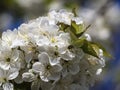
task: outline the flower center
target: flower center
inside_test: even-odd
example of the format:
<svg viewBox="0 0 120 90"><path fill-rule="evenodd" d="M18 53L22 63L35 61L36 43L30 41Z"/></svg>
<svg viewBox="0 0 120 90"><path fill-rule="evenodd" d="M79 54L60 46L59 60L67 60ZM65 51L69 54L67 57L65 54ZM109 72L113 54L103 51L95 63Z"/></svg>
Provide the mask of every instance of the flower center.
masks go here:
<svg viewBox="0 0 120 90"><path fill-rule="evenodd" d="M6 61L9 62L10 62L10 58L7 58Z"/></svg>
<svg viewBox="0 0 120 90"><path fill-rule="evenodd" d="M48 70L52 67L49 65L47 65L46 68Z"/></svg>
<svg viewBox="0 0 120 90"><path fill-rule="evenodd" d="M58 56L59 54L56 50L54 53L55 56Z"/></svg>
<svg viewBox="0 0 120 90"><path fill-rule="evenodd" d="M74 46L73 45L69 45L68 48L69 50L74 48Z"/></svg>
<svg viewBox="0 0 120 90"><path fill-rule="evenodd" d="M54 44L57 40L53 37L51 39L52 44L53 42Z"/></svg>

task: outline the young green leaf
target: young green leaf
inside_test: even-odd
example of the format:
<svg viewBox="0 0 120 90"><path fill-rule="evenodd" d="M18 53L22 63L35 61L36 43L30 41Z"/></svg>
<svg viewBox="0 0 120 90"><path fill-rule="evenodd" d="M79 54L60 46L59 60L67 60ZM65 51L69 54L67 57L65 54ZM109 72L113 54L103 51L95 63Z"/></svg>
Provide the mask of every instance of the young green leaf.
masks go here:
<svg viewBox="0 0 120 90"><path fill-rule="evenodd" d="M72 42L72 45L80 48L81 47L84 45L85 39L86 38L81 38L79 39L78 39Z"/></svg>
<svg viewBox="0 0 120 90"><path fill-rule="evenodd" d="M66 30L66 29L70 26L63 23L59 23L56 25L59 25L60 30L61 30L65 32Z"/></svg>
<svg viewBox="0 0 120 90"><path fill-rule="evenodd" d="M70 27L65 30L70 33L71 39L72 41L71 42L78 40L78 39L75 34L71 31Z"/></svg>
<svg viewBox="0 0 120 90"><path fill-rule="evenodd" d="M99 57L96 51L94 46L92 46L92 44L86 40L85 42L84 40L84 45L81 47L82 49L85 53L93 56L99 58Z"/></svg>
<svg viewBox="0 0 120 90"><path fill-rule="evenodd" d="M72 10L72 14L73 13L75 17L78 16L76 12L76 8L73 8Z"/></svg>
<svg viewBox="0 0 120 90"><path fill-rule="evenodd" d="M72 20L71 24L71 28L73 29L71 29L77 36L77 34L81 34L82 33L84 29L84 25L82 24L77 25L74 20L73 22Z"/></svg>
<svg viewBox="0 0 120 90"><path fill-rule="evenodd" d="M112 57L106 50L102 45L97 43L91 42L91 44L97 47L98 47L98 48L103 50L103 55L107 57L111 57L110 58Z"/></svg>
<svg viewBox="0 0 120 90"><path fill-rule="evenodd" d="M88 29L91 25L89 25L82 31L84 32L80 32L82 33L75 35L78 37L82 36Z"/></svg>

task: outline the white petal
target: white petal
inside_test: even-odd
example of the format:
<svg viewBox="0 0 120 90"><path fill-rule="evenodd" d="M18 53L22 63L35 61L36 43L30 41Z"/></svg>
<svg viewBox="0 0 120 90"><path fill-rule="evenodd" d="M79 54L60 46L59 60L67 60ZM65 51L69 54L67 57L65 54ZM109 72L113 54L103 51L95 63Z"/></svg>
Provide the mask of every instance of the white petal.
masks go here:
<svg viewBox="0 0 120 90"><path fill-rule="evenodd" d="M47 53L44 52L40 54L39 53L38 58L41 63L41 64L45 64L49 63L49 57Z"/></svg>
<svg viewBox="0 0 120 90"><path fill-rule="evenodd" d="M13 84L11 83L7 83L3 84L3 90L14 90Z"/></svg>
<svg viewBox="0 0 120 90"><path fill-rule="evenodd" d="M60 72L62 70L62 66L58 64L53 66L52 67L52 71L55 72Z"/></svg>
<svg viewBox="0 0 120 90"><path fill-rule="evenodd" d="M86 36L87 41L91 41L92 40L90 35L88 34L84 34L85 38Z"/></svg>
<svg viewBox="0 0 120 90"><path fill-rule="evenodd" d="M43 71L44 67L40 62L35 62L37 63L34 63L32 68L34 72L39 73L41 71Z"/></svg>
<svg viewBox="0 0 120 90"><path fill-rule="evenodd" d="M81 17L75 17L71 19L77 23L75 24L83 24L83 21Z"/></svg>
<svg viewBox="0 0 120 90"><path fill-rule="evenodd" d="M42 80L46 82L50 81L49 80L47 77L40 75L41 80Z"/></svg>
<svg viewBox="0 0 120 90"><path fill-rule="evenodd" d="M103 68L105 66L105 62L104 58L102 58L98 61L99 63Z"/></svg>
<svg viewBox="0 0 120 90"><path fill-rule="evenodd" d="M48 14L48 15L51 19L55 19L57 14L58 13L54 10L51 10Z"/></svg>
<svg viewBox="0 0 120 90"><path fill-rule="evenodd" d="M18 77L14 79L15 83L20 84L23 82L22 76L20 75L18 75Z"/></svg>
<svg viewBox="0 0 120 90"><path fill-rule="evenodd" d="M66 53L67 47L65 46L61 46L63 47L59 47L58 50L60 54L62 54Z"/></svg>
<svg viewBox="0 0 120 90"><path fill-rule="evenodd" d="M14 42L12 42L11 48L14 48L20 46L24 46L25 43L21 40L17 39L15 39Z"/></svg>
<svg viewBox="0 0 120 90"><path fill-rule="evenodd" d="M10 64L4 61L1 61L0 63L0 67L5 70L8 70L10 68Z"/></svg>
<svg viewBox="0 0 120 90"><path fill-rule="evenodd" d="M59 36L61 39L66 41L70 40L70 34L68 33L61 33Z"/></svg>
<svg viewBox="0 0 120 90"><path fill-rule="evenodd" d="M21 63L18 61L16 62L11 63L10 68L10 69L13 68L17 70L20 70L21 66Z"/></svg>
<svg viewBox="0 0 120 90"><path fill-rule="evenodd" d="M60 73L54 73L49 77L48 78L49 80L53 80L58 81L60 78Z"/></svg>
<svg viewBox="0 0 120 90"><path fill-rule="evenodd" d="M0 77L4 77L5 75L5 71L4 70L0 68Z"/></svg>
<svg viewBox="0 0 120 90"><path fill-rule="evenodd" d="M101 68L97 70L96 75L98 75L102 72L102 68Z"/></svg>
<svg viewBox="0 0 120 90"><path fill-rule="evenodd" d="M36 42L38 46L43 47L45 45L49 45L50 41L49 42L48 38L43 37L39 37L41 38Z"/></svg>
<svg viewBox="0 0 120 90"><path fill-rule="evenodd" d="M29 62L31 61L33 57L33 53L26 53L25 56L25 60L27 63L31 63Z"/></svg>
<svg viewBox="0 0 120 90"><path fill-rule="evenodd" d="M35 75L31 73L27 72L22 74L22 79L26 82L31 82L35 79Z"/></svg>
<svg viewBox="0 0 120 90"><path fill-rule="evenodd" d="M49 60L51 65L55 65L59 63L60 63L60 58L59 57L57 58L52 59L52 58Z"/></svg>
<svg viewBox="0 0 120 90"><path fill-rule="evenodd" d="M19 50L14 50L12 53L11 59L14 61L17 61L19 57Z"/></svg>
<svg viewBox="0 0 120 90"><path fill-rule="evenodd" d="M7 76L8 80L12 80L16 78L18 76L19 72L14 70L12 72L12 70L8 72L8 78Z"/></svg>
<svg viewBox="0 0 120 90"><path fill-rule="evenodd" d="M68 51L67 51L63 54L61 54L61 57L65 60L71 60L76 56L74 54Z"/></svg>

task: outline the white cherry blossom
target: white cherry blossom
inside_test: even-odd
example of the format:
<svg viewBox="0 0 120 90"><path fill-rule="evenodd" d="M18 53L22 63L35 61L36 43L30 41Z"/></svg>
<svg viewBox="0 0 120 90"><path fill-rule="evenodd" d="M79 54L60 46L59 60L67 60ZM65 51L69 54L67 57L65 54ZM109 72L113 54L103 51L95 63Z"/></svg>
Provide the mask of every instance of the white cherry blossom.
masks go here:
<svg viewBox="0 0 120 90"><path fill-rule="evenodd" d="M5 50L1 50L0 55L0 67L5 70L7 70L13 67L16 68L20 69L19 68L20 63L19 60L19 50L16 49L12 50L5 48L3 49ZM16 65L18 66L15 66Z"/></svg>
<svg viewBox="0 0 120 90"><path fill-rule="evenodd" d="M47 53L43 53L38 56L39 62L34 63L33 66L33 71L34 71L40 74L40 78L44 81L48 82L50 80L59 80L60 78L60 73L59 73L62 69L61 65L59 64L54 65L52 66L49 61L50 59Z"/></svg>
<svg viewBox="0 0 120 90"><path fill-rule="evenodd" d="M6 70L4 70L0 68L0 81L2 84L3 90L14 90L13 85L13 84L8 81L11 80L15 79L18 75L19 74L18 70L14 69Z"/></svg>

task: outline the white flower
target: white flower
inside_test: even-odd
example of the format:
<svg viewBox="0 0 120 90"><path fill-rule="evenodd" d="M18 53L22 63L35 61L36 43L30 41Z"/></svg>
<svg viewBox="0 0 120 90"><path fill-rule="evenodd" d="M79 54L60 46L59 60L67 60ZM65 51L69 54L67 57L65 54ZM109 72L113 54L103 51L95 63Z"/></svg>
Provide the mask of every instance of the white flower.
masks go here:
<svg viewBox="0 0 120 90"><path fill-rule="evenodd" d="M67 11L63 9L58 12L52 11L49 13L50 18L54 19L58 22L64 23L70 25L71 25L71 20L73 17L74 16L73 13L69 12L67 12Z"/></svg>
<svg viewBox="0 0 120 90"><path fill-rule="evenodd" d="M19 73L16 69L4 70L0 68L0 81L2 84L3 89L6 90L13 90L13 84L8 81L11 80L15 79L18 75Z"/></svg>
<svg viewBox="0 0 120 90"><path fill-rule="evenodd" d="M5 48L2 50L1 49L0 56L0 66L2 69L7 70L13 67L17 69L19 69L20 62L18 61L19 59L19 50L16 49L12 50ZM16 65L17 65L17 66L16 67Z"/></svg>
<svg viewBox="0 0 120 90"><path fill-rule="evenodd" d="M35 55L38 51L38 48L35 43L30 42L30 44L29 42L26 46L20 47L22 51L23 49L24 52L24 58L27 64L29 64Z"/></svg>
<svg viewBox="0 0 120 90"><path fill-rule="evenodd" d="M84 36L77 38L73 30L73 35L67 30L71 30L71 21L75 21L75 24L83 25L83 21L82 21L81 17L75 17L74 14L65 10L61 10L59 11L50 11L47 16L40 17L27 23L22 24L18 29L19 30L15 29L13 31L9 30L8 30L2 34L2 38L0 38L0 87L4 90L14 90L13 82L18 84L22 84L25 80L25 82L30 82L31 86L31 90L37 90L41 89L46 90L88 90L89 86L93 85L94 84L96 75L100 74L105 63L103 52L100 48L98 52L97 52L99 59L91 55L88 55L83 52L82 48L76 47L76 45L74 45L74 41L75 40L82 38L86 39L88 42L92 40L90 36L88 34L84 34ZM73 40L73 36L78 39Z"/></svg>
<svg viewBox="0 0 120 90"><path fill-rule="evenodd" d="M42 33L48 33L53 35L57 33L59 29L57 25L55 24L54 20L52 20L47 17L41 17L40 20L39 24L41 25L39 27Z"/></svg>
<svg viewBox="0 0 120 90"><path fill-rule="evenodd" d="M24 41L24 45L22 46L25 46L29 44L30 42L35 43L36 43L36 41L40 34L41 34L39 30L39 26L37 22L36 24L35 20L34 22L30 22L27 24L22 24L18 29L18 36Z"/></svg>
<svg viewBox="0 0 120 90"><path fill-rule="evenodd" d="M75 54L74 54L67 49L65 51L61 52L61 58L68 61L68 60L72 60L75 56Z"/></svg>
<svg viewBox="0 0 120 90"><path fill-rule="evenodd" d="M50 59L47 53L44 52L42 53L38 56L39 62L34 63L33 66L33 71L34 71L40 74L40 78L44 81L48 82L50 80L59 80L60 76L60 73L59 73L62 69L62 68L59 64L53 65L51 65L49 61Z"/></svg>
<svg viewBox="0 0 120 90"><path fill-rule="evenodd" d="M0 82L4 82L3 83L7 81L15 79L18 75L19 74L18 70L17 70L13 68L9 70L4 70L0 68Z"/></svg>
<svg viewBox="0 0 120 90"><path fill-rule="evenodd" d="M18 31L16 29L12 31L11 30L7 30L7 31L2 33L2 45L5 46L6 45L10 47L10 48L14 48L19 46L23 46L24 45L24 41L18 36Z"/></svg>

